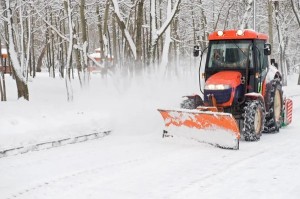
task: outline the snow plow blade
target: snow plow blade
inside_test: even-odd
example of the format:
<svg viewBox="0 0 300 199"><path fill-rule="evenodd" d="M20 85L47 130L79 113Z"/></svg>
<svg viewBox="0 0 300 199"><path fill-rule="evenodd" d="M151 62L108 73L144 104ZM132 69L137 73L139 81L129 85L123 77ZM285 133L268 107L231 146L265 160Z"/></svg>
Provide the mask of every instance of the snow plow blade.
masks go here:
<svg viewBox="0 0 300 199"><path fill-rule="evenodd" d="M196 109L186 109L166 110L158 109L164 120L166 129L165 128L163 136L181 136L197 140L198 141L210 144L221 148L230 149L239 149L239 145L240 133L238 125L234 117L230 113L215 112L214 107L199 107Z"/></svg>

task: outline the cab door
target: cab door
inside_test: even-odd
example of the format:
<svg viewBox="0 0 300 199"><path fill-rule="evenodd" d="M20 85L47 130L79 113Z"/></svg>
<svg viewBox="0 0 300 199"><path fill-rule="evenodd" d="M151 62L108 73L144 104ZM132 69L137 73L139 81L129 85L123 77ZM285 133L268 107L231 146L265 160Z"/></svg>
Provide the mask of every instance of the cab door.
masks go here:
<svg viewBox="0 0 300 199"><path fill-rule="evenodd" d="M263 84L267 74L268 60L267 54L266 56L264 53L264 46L266 42L265 40L256 40L255 43L254 51L255 57L255 84L254 88L255 92L263 94L262 92L263 90Z"/></svg>

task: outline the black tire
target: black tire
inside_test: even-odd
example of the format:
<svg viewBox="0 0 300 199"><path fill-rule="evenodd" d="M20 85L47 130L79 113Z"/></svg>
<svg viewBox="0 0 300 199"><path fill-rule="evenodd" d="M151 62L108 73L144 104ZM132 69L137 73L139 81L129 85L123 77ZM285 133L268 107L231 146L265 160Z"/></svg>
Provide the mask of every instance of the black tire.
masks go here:
<svg viewBox="0 0 300 199"><path fill-rule="evenodd" d="M265 114L263 103L259 100L254 100L246 102L246 106L244 108L244 126L242 131L245 141L256 141L260 139L262 132L264 128Z"/></svg>
<svg viewBox="0 0 300 199"><path fill-rule="evenodd" d="M196 95L194 96L187 96L183 97L186 98L181 102L180 107L180 108L187 109L196 109L198 106L203 105L203 101L200 96Z"/></svg>
<svg viewBox="0 0 300 199"><path fill-rule="evenodd" d="M283 110L283 97L282 99L283 94L282 89L282 85L280 79L276 79L272 80L269 87L269 90L267 90L267 98L266 102L267 110L264 132L269 133L271 133L278 132L282 124L282 120L283 120L282 116Z"/></svg>

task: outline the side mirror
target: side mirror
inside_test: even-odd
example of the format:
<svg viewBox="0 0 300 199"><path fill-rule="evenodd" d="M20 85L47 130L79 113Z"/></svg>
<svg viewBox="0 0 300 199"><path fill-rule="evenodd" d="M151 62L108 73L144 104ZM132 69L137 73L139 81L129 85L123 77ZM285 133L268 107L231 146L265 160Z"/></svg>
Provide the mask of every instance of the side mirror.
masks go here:
<svg viewBox="0 0 300 199"><path fill-rule="evenodd" d="M271 55L271 44L264 44L264 54L267 55Z"/></svg>
<svg viewBox="0 0 300 199"><path fill-rule="evenodd" d="M196 45L198 46L194 46L193 55L194 57L198 57L201 51L200 48L200 46Z"/></svg>

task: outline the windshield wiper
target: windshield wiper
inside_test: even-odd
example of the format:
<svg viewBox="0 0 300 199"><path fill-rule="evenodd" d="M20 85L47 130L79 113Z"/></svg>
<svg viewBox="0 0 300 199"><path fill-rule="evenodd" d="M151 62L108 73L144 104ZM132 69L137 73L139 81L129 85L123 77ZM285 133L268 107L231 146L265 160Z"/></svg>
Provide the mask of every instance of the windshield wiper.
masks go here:
<svg viewBox="0 0 300 199"><path fill-rule="evenodd" d="M236 44L236 40L230 40L243 54L247 59L247 56L243 50ZM248 47L248 55L249 53L249 48L250 44Z"/></svg>

